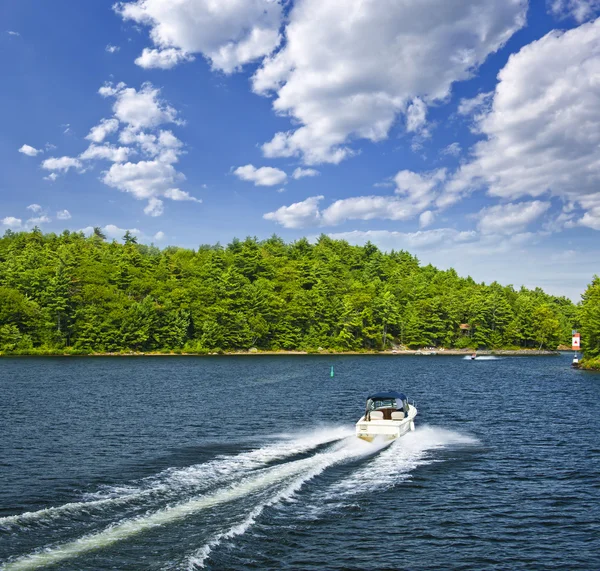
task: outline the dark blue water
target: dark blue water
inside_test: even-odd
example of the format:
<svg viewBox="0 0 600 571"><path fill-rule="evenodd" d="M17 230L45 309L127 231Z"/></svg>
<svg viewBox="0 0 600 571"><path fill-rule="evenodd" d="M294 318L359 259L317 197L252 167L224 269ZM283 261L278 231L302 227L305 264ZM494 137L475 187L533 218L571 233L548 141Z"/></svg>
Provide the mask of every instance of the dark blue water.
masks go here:
<svg viewBox="0 0 600 571"><path fill-rule="evenodd" d="M474 362L457 357L351 356L258 356L248 357L65 358L0 359L0 568L7 570L45 568L67 570L96 569L420 569L600 569L600 376L569 369L570 357L512 358ZM352 435L368 392L390 388L404 391L418 405L417 430L386 447L363 443Z"/></svg>

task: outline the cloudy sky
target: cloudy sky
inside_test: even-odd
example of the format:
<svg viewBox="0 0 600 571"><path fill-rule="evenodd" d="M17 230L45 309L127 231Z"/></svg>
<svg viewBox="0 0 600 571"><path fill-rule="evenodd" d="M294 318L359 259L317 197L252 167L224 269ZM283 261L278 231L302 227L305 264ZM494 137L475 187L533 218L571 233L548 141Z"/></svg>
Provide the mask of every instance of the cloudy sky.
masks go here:
<svg viewBox="0 0 600 571"><path fill-rule="evenodd" d="M16 230L38 226L47 231L103 229L109 237L120 238L128 228L146 243L192 247L239 237L280 235L287 241L323 233L361 244L369 240L385 249L405 249L442 268L452 267L479 280L541 288L577 299L594 273L600 272L600 18L600 0L266 0L152 0L106 1L56 0L50 4L21 0L0 6L0 63L3 81L0 93L0 228Z"/></svg>

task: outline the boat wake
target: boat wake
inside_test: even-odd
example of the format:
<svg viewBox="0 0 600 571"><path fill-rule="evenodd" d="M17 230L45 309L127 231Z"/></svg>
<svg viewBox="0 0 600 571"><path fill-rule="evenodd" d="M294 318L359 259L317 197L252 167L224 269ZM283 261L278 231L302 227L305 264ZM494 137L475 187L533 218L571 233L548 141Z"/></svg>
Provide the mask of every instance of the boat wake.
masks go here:
<svg viewBox="0 0 600 571"><path fill-rule="evenodd" d="M468 360L485 361L500 360L504 358L496 356L490 355L480 355L482 356L478 356L474 359L473 360L471 356L467 356L463 357L463 360Z"/></svg>
<svg viewBox="0 0 600 571"><path fill-rule="evenodd" d="M260 517L266 508L292 500L306 485L334 466L339 466L342 476L329 485L314 483L306 493L296 499L297 504L321 507L333 501L342 502L349 497L398 485L419 465L434 461L428 453L436 448L477 443L474 439L457 433L429 427L420 428L395 442L368 443L356 438L350 429L337 427L281 440L232 456L217 456L205 463L184 468L173 468L123 487L102 489L95 498L0 519L0 532L7 533L18 542L22 535L30 537L32 533L46 534L60 523L70 536L53 544L41 539L37 549L25 555L11 557L0 566L3 571L23 571L58 564L126 541L146 532L163 533L176 523L196 522L204 535L178 562L178 568L198 569L203 567L216 547L245 533ZM84 519L90 523L83 534L78 526ZM318 517L318 509L312 515Z"/></svg>

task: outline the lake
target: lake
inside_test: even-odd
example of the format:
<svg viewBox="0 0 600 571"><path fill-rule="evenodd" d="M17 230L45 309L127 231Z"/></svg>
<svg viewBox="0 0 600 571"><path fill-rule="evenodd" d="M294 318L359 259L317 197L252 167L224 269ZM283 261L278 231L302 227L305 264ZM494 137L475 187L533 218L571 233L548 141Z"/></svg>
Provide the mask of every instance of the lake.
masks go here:
<svg viewBox="0 0 600 571"><path fill-rule="evenodd" d="M553 357L510 357L477 361L448 356L318 356L285 356L69 358L4 358L0 360L0 568L7 571L44 568L66 570L153 569L300 569L304 570L429 569L600 569L600 375L570 369L570 354ZM419 409L415 430L386 447L356 440L353 425L363 412L367 394L384 389L404 391Z"/></svg>

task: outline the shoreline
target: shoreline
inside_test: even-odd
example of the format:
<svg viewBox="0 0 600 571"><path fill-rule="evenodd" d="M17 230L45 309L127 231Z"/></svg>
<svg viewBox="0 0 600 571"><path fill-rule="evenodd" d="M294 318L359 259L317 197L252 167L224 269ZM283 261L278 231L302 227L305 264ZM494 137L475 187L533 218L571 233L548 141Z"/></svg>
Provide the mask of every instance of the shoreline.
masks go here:
<svg viewBox="0 0 600 571"><path fill-rule="evenodd" d="M342 356L346 355L359 356L388 356L392 357L411 356L433 357L440 356L471 356L475 351L458 349L440 349L438 350L399 350L377 351L336 351L332 350L312 351L289 350L273 351L250 350L246 351L227 351L203 353L191 352L104 352L81 354L67 352L59 353L34 353L26 354L0 353L0 357L117 357L171 357L175 356L190 357L256 356L275 356L279 355L292 356ZM542 350L528 349L508 350L500 349L496 350L481 350L476 352L477 356L555 356L560 355L560 350Z"/></svg>

